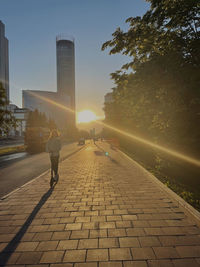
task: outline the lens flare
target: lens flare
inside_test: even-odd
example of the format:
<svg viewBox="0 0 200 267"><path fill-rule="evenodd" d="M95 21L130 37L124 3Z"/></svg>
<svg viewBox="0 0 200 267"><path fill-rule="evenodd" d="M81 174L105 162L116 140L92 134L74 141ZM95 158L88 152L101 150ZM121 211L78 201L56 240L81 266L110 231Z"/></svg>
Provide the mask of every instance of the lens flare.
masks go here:
<svg viewBox="0 0 200 267"><path fill-rule="evenodd" d="M194 158L186 155L182 153L176 151L165 147L154 143L145 139L132 134L124 131L105 123L100 121L96 121L96 123L103 125L103 126L123 135L128 137L141 143L146 145L163 152L172 156L178 158L182 160L200 167L200 160ZM62 109L63 109L70 112L75 113L75 111L67 107L52 100L42 96L37 95L36 93L31 92L29 93L33 95L36 97L41 98L41 99L59 107Z"/></svg>
<svg viewBox="0 0 200 267"><path fill-rule="evenodd" d="M78 111L77 117L78 123L87 123L92 121L96 121L97 119L97 117L95 113L90 110L84 110L79 112Z"/></svg>

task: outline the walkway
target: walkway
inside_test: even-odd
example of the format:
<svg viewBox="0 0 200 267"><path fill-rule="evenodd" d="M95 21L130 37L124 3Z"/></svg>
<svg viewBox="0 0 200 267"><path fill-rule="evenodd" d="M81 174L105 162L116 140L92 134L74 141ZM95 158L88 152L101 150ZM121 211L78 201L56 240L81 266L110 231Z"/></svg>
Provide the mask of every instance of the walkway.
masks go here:
<svg viewBox="0 0 200 267"><path fill-rule="evenodd" d="M0 202L0 252L0 265L9 266L74 267L134 267L155 267L159 266L172 267L200 266L200 229L193 220L191 216L187 216L174 199L163 190L151 179L146 171L135 163L130 161L117 151L107 157L100 147L108 148L102 143L97 141L97 146L91 144L62 162L60 166L60 180L53 190L49 190L49 173L36 179Z"/></svg>

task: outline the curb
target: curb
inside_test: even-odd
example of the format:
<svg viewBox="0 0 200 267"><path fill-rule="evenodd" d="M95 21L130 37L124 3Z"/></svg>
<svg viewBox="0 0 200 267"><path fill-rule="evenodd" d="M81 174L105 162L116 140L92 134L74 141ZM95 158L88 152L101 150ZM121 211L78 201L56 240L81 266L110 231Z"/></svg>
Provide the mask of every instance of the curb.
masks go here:
<svg viewBox="0 0 200 267"><path fill-rule="evenodd" d="M43 176L49 172L49 169L43 172L43 173L38 176L34 178L30 181L19 187L15 189L9 193L2 197L1 198L0 200L3 201L4 200L14 193L18 191L22 188L36 180Z"/></svg>
<svg viewBox="0 0 200 267"><path fill-rule="evenodd" d="M0 201L3 201L4 200L14 193L18 191L22 188L33 182L38 179L47 174L50 170L51 169L49 169L45 171L38 176L29 181L21 186L15 189L9 193L0 198ZM60 161L61 162L65 160L81 150L86 146L84 146L80 148L69 154L68 155L61 158Z"/></svg>
<svg viewBox="0 0 200 267"><path fill-rule="evenodd" d="M136 164L141 168L148 174L150 179L154 182L162 189L173 198L177 201L178 205L179 205L182 207L186 214L192 216L192 217L195 221L198 226L200 227L200 212L199 212L195 209L183 199L174 192L169 188L165 185L152 174L148 171L142 166L127 155L123 152L120 150L117 151L119 152L128 159L135 164Z"/></svg>
<svg viewBox="0 0 200 267"><path fill-rule="evenodd" d="M142 166L141 165L119 149L116 149L116 151L120 153L129 160L145 171L148 175L149 178L154 182L169 195L177 202L179 206L181 206L185 213L193 218L196 224L200 227L200 212L199 212L178 195L165 185L157 178L151 173L148 171ZM104 148L101 147L101 149L105 152Z"/></svg>

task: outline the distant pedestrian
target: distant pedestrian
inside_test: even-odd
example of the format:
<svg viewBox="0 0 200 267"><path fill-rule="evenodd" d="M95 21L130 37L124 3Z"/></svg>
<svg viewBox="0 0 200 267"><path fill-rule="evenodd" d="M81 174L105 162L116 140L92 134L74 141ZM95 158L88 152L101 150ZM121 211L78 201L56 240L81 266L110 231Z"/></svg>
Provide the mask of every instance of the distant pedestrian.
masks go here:
<svg viewBox="0 0 200 267"><path fill-rule="evenodd" d="M59 177L58 172L59 154L59 153L61 149L61 142L60 140L58 131L54 129L54 130L51 131L48 141L46 145L46 150L49 154L50 155L51 167L51 175L50 186L52 187L54 182L56 182L57 184Z"/></svg>

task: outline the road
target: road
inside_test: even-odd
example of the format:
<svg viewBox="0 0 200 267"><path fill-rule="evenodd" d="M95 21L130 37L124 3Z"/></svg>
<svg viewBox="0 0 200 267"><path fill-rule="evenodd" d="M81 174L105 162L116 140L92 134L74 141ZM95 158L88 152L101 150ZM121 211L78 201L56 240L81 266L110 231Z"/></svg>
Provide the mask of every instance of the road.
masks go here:
<svg viewBox="0 0 200 267"><path fill-rule="evenodd" d="M24 153L20 153L8 156L2 157L0 159L0 199L4 196L17 188L23 185L32 179L36 177L45 171L49 169L50 165L49 154L44 152L42 153L33 155L29 155L23 152ZM72 153L81 148L79 145L78 147L76 142L71 144L64 145L61 151L60 159L62 160Z"/></svg>

